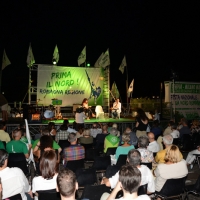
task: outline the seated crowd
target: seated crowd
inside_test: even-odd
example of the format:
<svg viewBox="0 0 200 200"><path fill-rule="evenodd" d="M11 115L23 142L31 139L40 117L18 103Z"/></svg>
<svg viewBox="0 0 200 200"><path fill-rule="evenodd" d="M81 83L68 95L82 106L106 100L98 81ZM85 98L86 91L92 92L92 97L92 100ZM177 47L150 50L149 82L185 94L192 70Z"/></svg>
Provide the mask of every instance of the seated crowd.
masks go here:
<svg viewBox="0 0 200 200"><path fill-rule="evenodd" d="M66 119L57 131L54 123L50 122L47 129L41 129L41 133L36 135L35 141L28 142L24 126L14 130L11 136L5 132L6 128L5 124L0 122L0 175L2 187L2 199L7 199L20 196L23 200L40 197L42 191L47 191L51 190L59 192L61 199L75 199L76 190L78 190L78 185L74 169L69 169L68 164L72 161L80 161L85 159L87 148L97 151L103 157L107 156L107 152L111 147L116 149L114 155L109 155L111 160L114 159L116 164L121 154L128 156L126 162L116 173L109 177L104 176L99 184L104 185L112 189L111 193L102 192L101 199L113 199L118 198L117 194L121 189L123 193L122 199L150 199L150 195L161 191L167 179L174 179L186 177L188 173L187 164L191 164L193 160L193 153L189 153L188 157L185 161L178 147L173 144L173 140L178 137L182 137L188 130L186 126L187 122L183 119L182 127L179 131L177 127L171 120L162 137L158 130L158 124L154 122L154 126L150 132L140 131L140 135L138 138L135 132L128 126L122 134L117 128L117 124L112 124L109 128L107 124L94 123L90 129L78 128L72 129ZM34 158L36 165L36 174L30 183L27 176L20 168L14 167L9 167L9 156L12 154L23 154L27 162L31 161L31 152L33 152ZM146 190L145 194L138 194L138 187L146 185ZM199 146L195 152L200 152ZM164 147L160 144L159 141L163 142ZM79 164L77 167L84 167ZM149 168L149 164L154 167ZM152 131L156 130L156 134Z"/></svg>

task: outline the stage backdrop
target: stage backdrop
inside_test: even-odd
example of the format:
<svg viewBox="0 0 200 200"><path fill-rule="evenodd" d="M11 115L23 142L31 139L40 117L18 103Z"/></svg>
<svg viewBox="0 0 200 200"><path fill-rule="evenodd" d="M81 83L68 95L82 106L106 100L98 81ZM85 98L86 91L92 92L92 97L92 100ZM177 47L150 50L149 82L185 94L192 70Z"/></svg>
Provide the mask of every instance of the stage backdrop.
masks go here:
<svg viewBox="0 0 200 200"><path fill-rule="evenodd" d="M84 98L88 98L89 102L89 105L103 105L103 94L102 96L103 88L103 80L100 80L100 76L102 76L101 68L96 68L74 67L66 67L47 65L38 65L37 94L37 99L40 99L39 104L42 104L46 106L52 104L52 99L62 100L62 106L71 106L74 104L80 104Z"/></svg>
<svg viewBox="0 0 200 200"><path fill-rule="evenodd" d="M175 110L179 112L181 114L188 119L193 119L197 117L200 117L200 83L180 82L175 82L174 87L174 92L173 89L173 82L165 82L165 102L172 102L173 105L175 102Z"/></svg>

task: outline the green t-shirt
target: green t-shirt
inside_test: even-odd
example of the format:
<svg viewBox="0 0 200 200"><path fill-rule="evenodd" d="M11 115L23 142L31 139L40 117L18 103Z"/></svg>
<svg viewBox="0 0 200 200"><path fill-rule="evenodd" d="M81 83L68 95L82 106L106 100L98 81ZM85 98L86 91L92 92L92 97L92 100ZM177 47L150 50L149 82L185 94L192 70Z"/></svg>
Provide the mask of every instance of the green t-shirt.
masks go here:
<svg viewBox="0 0 200 200"><path fill-rule="evenodd" d="M119 141L120 141L118 137L111 134L109 134L109 135L105 137L104 146L105 144L104 153L106 153L107 149L107 148L118 147Z"/></svg>
<svg viewBox="0 0 200 200"><path fill-rule="evenodd" d="M5 147L2 141L0 141L0 149L5 149Z"/></svg>
<svg viewBox="0 0 200 200"><path fill-rule="evenodd" d="M28 141L26 137L22 136L20 140L21 141L26 144L28 144ZM31 143L33 146L34 140L31 139Z"/></svg>
<svg viewBox="0 0 200 200"><path fill-rule="evenodd" d="M53 142L53 148L54 150L58 150L60 147L54 140ZM40 139L39 139L35 140L35 141L32 146L33 150L37 144L38 143Z"/></svg>
<svg viewBox="0 0 200 200"><path fill-rule="evenodd" d="M6 144L6 151L9 153L21 153L28 154L28 149L26 145L26 144L19 140L15 141L17 140L13 140L11 141Z"/></svg>

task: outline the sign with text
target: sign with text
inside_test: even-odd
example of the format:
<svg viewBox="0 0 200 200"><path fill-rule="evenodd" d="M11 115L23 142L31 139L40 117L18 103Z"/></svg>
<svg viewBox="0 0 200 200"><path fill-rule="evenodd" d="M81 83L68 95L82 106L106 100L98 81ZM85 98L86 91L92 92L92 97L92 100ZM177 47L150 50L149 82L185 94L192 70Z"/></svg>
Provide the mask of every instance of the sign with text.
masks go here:
<svg viewBox="0 0 200 200"><path fill-rule="evenodd" d="M94 68L72 67L65 67L49 65L38 65L38 71L37 94L37 99L40 99L40 103L46 106L52 104L53 99L62 100L62 106L71 106L74 104L81 104L83 99L87 98L89 102L89 105L93 105L97 104L102 105L103 101L102 89L103 87L103 81L98 78L101 76L101 68Z"/></svg>
<svg viewBox="0 0 200 200"><path fill-rule="evenodd" d="M200 117L200 83L180 82L175 82L174 86L173 83L174 82L165 82L165 102L172 102L173 106L175 106L175 110L177 111L188 119L193 119L197 117Z"/></svg>

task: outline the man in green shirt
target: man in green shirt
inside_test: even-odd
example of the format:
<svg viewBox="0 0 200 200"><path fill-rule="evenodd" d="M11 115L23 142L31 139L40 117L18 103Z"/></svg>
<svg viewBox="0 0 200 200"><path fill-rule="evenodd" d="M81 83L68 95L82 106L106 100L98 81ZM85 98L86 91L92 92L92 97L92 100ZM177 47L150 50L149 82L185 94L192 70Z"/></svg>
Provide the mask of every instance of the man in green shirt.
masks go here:
<svg viewBox="0 0 200 200"><path fill-rule="evenodd" d="M0 141L0 149L5 149L5 147L2 141Z"/></svg>
<svg viewBox="0 0 200 200"><path fill-rule="evenodd" d="M27 148L26 144L21 141L20 140L20 139L22 135L21 131L20 129L16 129L13 133L13 140L7 143L6 146L6 151L9 153L24 153L25 157L28 158L29 158L30 153L31 145L27 146L29 147Z"/></svg>

